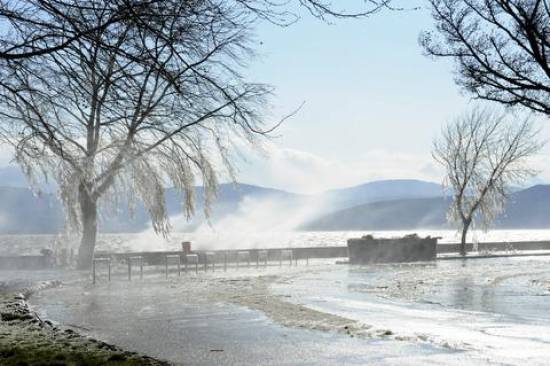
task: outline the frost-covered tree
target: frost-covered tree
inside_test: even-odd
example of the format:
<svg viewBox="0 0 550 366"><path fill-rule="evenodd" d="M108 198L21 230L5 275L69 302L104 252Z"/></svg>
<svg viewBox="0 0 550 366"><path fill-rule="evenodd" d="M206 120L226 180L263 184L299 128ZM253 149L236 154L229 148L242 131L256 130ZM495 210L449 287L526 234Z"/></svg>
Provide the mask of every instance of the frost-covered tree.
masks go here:
<svg viewBox="0 0 550 366"><path fill-rule="evenodd" d="M190 216L194 210L193 187L198 181L205 186L206 207L215 194L218 173L223 169L231 175L232 145L243 140L254 142L258 136L268 132L262 128L262 115L270 89L264 85L247 82L239 73L250 56L250 16L240 8L216 1L178 1L159 4L156 11L166 13L158 22L149 23L147 29L136 28L131 20L106 29L99 26L105 21L103 11L94 9L78 9L74 17L86 20L93 31L58 50L41 56L7 61L4 71L9 77L2 80L0 100L1 135L5 141L14 145L17 161L32 182L45 177L57 181L70 227L81 229L82 237L78 255L78 268L85 268L90 265L96 242L98 207L112 206L124 198L132 203L139 199L150 214L156 233L166 233L169 229L164 197L164 187L169 184L184 192L183 210Z"/></svg>
<svg viewBox="0 0 550 366"><path fill-rule="evenodd" d="M537 134L532 121L528 118L518 120L514 117L485 109L473 109L450 123L443 129L441 137L434 141L433 158L446 169L445 185L452 191L453 200L448 213L449 222L459 225L461 232L460 254L466 256L466 236L472 225L477 224L486 229L503 210L512 187L517 186L536 173L528 164L528 159L539 151L543 145L537 140Z"/></svg>

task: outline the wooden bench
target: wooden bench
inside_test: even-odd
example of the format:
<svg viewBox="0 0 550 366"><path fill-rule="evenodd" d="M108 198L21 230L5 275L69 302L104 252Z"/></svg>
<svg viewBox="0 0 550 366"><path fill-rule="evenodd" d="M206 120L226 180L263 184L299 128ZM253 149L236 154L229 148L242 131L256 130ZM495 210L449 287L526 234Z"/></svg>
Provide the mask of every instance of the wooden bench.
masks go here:
<svg viewBox="0 0 550 366"><path fill-rule="evenodd" d="M208 266L209 262L210 263L212 264L212 268L214 272L216 263L215 258L216 260L216 253L214 252L205 252L204 255L204 269L206 273Z"/></svg>
<svg viewBox="0 0 550 366"><path fill-rule="evenodd" d="M259 250L257 253L257 267L259 267L260 260L264 262L264 266L267 266L268 262L268 251L266 250Z"/></svg>
<svg viewBox="0 0 550 366"><path fill-rule="evenodd" d="M237 268L239 267L241 260L242 259L247 261L248 267L250 266L250 252L248 251L240 251L238 252L237 253Z"/></svg>
<svg viewBox="0 0 550 366"><path fill-rule="evenodd" d="M165 270L166 278L168 278L169 268L169 263L170 261L175 259L176 261L178 272L178 276L181 276L181 256L177 254L178 255L166 255L165 258Z"/></svg>
<svg viewBox="0 0 550 366"><path fill-rule="evenodd" d="M282 266L283 259L284 259L288 258L289 262L289 265L292 266L293 255L293 251L291 250L281 250L279 260L280 258L280 266Z"/></svg>
<svg viewBox="0 0 550 366"><path fill-rule="evenodd" d="M194 263L195 265L195 272L198 273L199 256L196 254L186 254L184 258L185 258L185 273L186 271L187 273L188 265Z"/></svg>
<svg viewBox="0 0 550 366"><path fill-rule="evenodd" d="M106 263L108 266L108 280L110 283L111 279L111 258L109 257L100 257L98 258L94 257L92 261L92 270L93 284L97 283L96 282L96 265L99 263Z"/></svg>
<svg viewBox="0 0 550 366"><path fill-rule="evenodd" d="M127 258L128 272L128 280L131 281L132 277L132 263L134 262L138 262L140 267L140 279L143 279L143 256L131 256Z"/></svg>

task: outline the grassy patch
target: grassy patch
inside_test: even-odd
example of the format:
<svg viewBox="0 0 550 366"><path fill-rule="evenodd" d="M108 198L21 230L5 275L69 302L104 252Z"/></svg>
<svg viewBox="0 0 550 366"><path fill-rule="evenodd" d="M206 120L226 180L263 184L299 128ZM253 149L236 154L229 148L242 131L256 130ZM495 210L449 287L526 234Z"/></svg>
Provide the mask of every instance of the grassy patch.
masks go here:
<svg viewBox="0 0 550 366"><path fill-rule="evenodd" d="M73 331L57 329L47 322L43 322L30 312L23 301L4 295L0 297L0 365L5 366L109 366L135 366L139 365L162 366L170 365L168 363L134 353L122 350L114 346L88 337L84 337Z"/></svg>

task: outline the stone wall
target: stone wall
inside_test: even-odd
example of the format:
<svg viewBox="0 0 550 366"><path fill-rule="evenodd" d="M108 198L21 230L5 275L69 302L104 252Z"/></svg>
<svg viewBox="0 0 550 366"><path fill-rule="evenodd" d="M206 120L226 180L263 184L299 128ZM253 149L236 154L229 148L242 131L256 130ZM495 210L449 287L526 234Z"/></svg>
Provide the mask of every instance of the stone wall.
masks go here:
<svg viewBox="0 0 550 366"><path fill-rule="evenodd" d="M437 238L425 237L427 238L421 238L414 234L399 238L377 239L369 235L361 238L353 239L348 239L348 248L350 263L355 264L402 262L427 261L436 259L437 249Z"/></svg>

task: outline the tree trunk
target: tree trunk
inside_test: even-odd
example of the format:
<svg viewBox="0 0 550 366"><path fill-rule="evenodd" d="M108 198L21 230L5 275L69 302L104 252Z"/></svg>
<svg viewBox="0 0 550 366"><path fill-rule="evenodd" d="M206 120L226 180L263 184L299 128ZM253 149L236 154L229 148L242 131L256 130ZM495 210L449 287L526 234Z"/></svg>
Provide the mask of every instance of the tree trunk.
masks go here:
<svg viewBox="0 0 550 366"><path fill-rule="evenodd" d="M82 232L81 243L79 249L77 267L79 269L89 269L92 263L96 241L97 231L97 200L91 196L84 183L81 183L79 189L79 199L81 211L82 225Z"/></svg>
<svg viewBox="0 0 550 366"><path fill-rule="evenodd" d="M463 222L462 234L461 236L460 251L460 255L464 257L465 255L466 257L466 241L467 233L469 229L471 222L471 220L467 220Z"/></svg>

